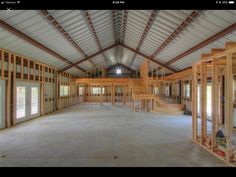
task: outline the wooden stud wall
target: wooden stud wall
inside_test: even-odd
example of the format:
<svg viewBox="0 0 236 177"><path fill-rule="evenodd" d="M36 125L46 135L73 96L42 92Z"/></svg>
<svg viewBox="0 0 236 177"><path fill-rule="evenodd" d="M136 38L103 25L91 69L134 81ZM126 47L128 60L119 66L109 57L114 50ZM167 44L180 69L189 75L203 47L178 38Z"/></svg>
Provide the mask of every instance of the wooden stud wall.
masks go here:
<svg viewBox="0 0 236 177"><path fill-rule="evenodd" d="M102 104L105 103L109 103L114 104L119 102L125 104L130 101L129 100L128 84L117 84L109 83L111 84L100 82L102 83L86 84L85 85L85 89L84 102L91 103L98 103ZM96 94L93 94L92 91L94 89L98 89L100 91ZM104 89L104 93L101 94L100 89Z"/></svg>
<svg viewBox="0 0 236 177"><path fill-rule="evenodd" d="M76 101L72 100L72 93L74 99L74 90L69 92L69 96L65 98L60 98L58 94L59 94L59 89L60 84L65 84L71 87L71 85L76 84L75 81L73 82L70 74L62 72L58 77L58 69L39 62L35 60L15 53L4 49L0 49L0 78L6 80L6 128L15 125L16 115L16 81L34 82L40 84L40 115L42 116L54 112L58 110L72 105L76 103Z"/></svg>
<svg viewBox="0 0 236 177"><path fill-rule="evenodd" d="M202 55L201 60L193 65L193 82L192 93L193 123L193 141L200 145L218 157L231 165L236 166L236 147L232 143L235 139L235 133L233 130L233 120L235 119L236 115L234 115L234 101L235 97L234 92L235 88L233 85L236 68L236 42L229 42L225 44L225 49L212 49L211 53ZM211 97L211 120L207 120L206 109L206 92L207 88L206 86L207 82L211 83L212 88ZM222 130L225 136L226 143L224 145L220 144L217 140L216 133L220 130ZM199 84L201 89L200 117L198 117L198 93L197 88ZM224 96L225 98L225 102L221 101ZM201 122L199 125L199 119ZM211 123L211 126L207 125ZM208 132L208 128L210 128Z"/></svg>

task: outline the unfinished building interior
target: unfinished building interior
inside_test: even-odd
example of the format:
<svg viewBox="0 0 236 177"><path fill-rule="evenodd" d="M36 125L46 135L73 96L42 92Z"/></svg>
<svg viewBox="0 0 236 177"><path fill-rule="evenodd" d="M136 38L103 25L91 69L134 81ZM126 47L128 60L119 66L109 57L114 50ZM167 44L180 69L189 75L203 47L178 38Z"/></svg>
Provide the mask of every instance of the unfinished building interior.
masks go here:
<svg viewBox="0 0 236 177"><path fill-rule="evenodd" d="M87 166L117 167L142 166L218 166L236 166L236 10L10 10L0 10L0 17L0 167L11 166L74 166L78 167Z"/></svg>

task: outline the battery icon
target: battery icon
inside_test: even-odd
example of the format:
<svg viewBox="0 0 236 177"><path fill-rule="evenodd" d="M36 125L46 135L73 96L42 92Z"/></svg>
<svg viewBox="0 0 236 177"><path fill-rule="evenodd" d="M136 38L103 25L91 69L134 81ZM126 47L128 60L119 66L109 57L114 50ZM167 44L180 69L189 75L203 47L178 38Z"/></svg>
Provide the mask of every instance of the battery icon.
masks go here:
<svg viewBox="0 0 236 177"><path fill-rule="evenodd" d="M229 4L234 4L234 1L229 1Z"/></svg>

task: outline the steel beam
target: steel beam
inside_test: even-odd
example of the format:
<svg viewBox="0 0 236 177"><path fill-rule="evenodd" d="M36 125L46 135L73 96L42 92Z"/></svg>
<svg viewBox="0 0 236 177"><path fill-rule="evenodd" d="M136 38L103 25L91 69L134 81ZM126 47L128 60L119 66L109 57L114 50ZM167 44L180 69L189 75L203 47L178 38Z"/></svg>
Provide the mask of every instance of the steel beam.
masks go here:
<svg viewBox="0 0 236 177"><path fill-rule="evenodd" d="M211 43L232 32L236 30L236 23L234 23L223 30L215 34L207 39L203 41L191 48L177 56L165 63L167 65L169 65L177 61L190 54Z"/></svg>
<svg viewBox="0 0 236 177"><path fill-rule="evenodd" d="M198 11L194 11L180 24L168 38L157 48L151 56L152 58L156 58L154 57L161 52L167 45L185 29L190 25L194 18L196 18L199 14L199 12Z"/></svg>
<svg viewBox="0 0 236 177"><path fill-rule="evenodd" d="M32 38L20 31L13 27L7 23L1 20L0 21L0 27L1 27L11 33L24 40L28 42L32 45L33 45L42 50L62 61L68 64L73 64L73 63L64 57L55 52L42 44ZM77 66L74 66L74 67L83 72L87 72L85 70Z"/></svg>

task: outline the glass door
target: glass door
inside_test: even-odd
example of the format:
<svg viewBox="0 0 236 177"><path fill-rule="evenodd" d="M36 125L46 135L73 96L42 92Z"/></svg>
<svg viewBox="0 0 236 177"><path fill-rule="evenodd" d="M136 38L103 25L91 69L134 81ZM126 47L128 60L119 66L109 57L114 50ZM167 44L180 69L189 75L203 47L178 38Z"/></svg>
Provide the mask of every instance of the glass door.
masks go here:
<svg viewBox="0 0 236 177"><path fill-rule="evenodd" d="M33 118L40 116L40 84L38 83L21 82L17 82L16 87L16 123L17 123Z"/></svg>
<svg viewBox="0 0 236 177"><path fill-rule="evenodd" d="M16 119L20 119L25 117L26 115L26 89L25 85L24 87L22 86L20 86L16 88Z"/></svg>
<svg viewBox="0 0 236 177"><path fill-rule="evenodd" d="M37 87L31 87L31 115L38 114L39 112L39 88Z"/></svg>
<svg viewBox="0 0 236 177"><path fill-rule="evenodd" d="M210 120L212 119L211 115L212 117L211 106L211 102L212 98L211 97L212 87L210 83L208 84L207 85L207 119Z"/></svg>
<svg viewBox="0 0 236 177"><path fill-rule="evenodd" d="M5 80L0 80L0 129L3 128L5 128Z"/></svg>

